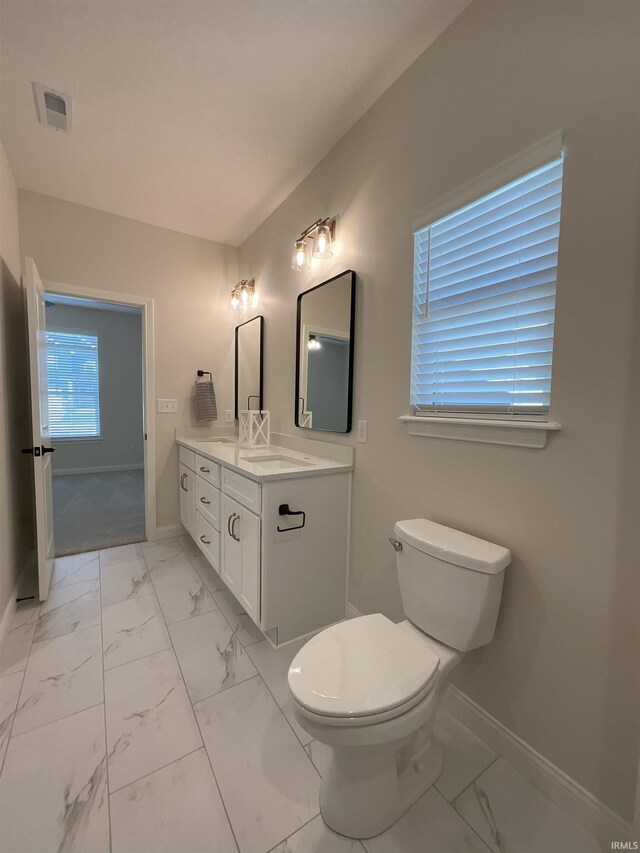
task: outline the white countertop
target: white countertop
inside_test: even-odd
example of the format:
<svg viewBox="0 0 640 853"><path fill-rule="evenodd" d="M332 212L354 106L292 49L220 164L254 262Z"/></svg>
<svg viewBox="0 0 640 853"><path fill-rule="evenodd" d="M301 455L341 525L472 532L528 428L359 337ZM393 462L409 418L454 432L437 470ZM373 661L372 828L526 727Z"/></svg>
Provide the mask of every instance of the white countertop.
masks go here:
<svg viewBox="0 0 640 853"><path fill-rule="evenodd" d="M353 465L274 445L258 448L240 447L237 440L232 441L228 439L216 440L215 438L210 440L185 437L177 437L178 444L212 461L220 464L258 482L264 482L322 475L349 472L353 470Z"/></svg>

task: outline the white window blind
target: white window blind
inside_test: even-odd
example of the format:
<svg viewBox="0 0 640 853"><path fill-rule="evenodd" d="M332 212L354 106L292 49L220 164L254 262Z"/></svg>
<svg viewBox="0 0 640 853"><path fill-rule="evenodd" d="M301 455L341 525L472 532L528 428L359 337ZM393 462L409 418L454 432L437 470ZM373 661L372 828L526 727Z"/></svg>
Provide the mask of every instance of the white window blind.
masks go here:
<svg viewBox="0 0 640 853"><path fill-rule="evenodd" d="M419 230L414 233L414 296L412 353L411 400L418 413L488 413L549 415L563 162L560 157Z"/></svg>
<svg viewBox="0 0 640 853"><path fill-rule="evenodd" d="M47 331L48 394L51 437L59 438L100 437L98 339L95 335Z"/></svg>

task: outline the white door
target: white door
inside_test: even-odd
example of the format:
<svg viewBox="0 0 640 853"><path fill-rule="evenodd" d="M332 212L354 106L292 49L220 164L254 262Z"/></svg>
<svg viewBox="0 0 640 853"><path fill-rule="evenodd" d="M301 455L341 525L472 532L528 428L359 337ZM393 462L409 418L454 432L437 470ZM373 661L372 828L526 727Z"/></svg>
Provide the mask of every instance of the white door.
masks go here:
<svg viewBox="0 0 640 853"><path fill-rule="evenodd" d="M259 627L260 623L260 518L244 508L239 507L240 513L237 521L232 525L231 530L239 541L241 549L241 578L240 601L249 615Z"/></svg>
<svg viewBox="0 0 640 853"><path fill-rule="evenodd" d="M256 624L260 624L260 518L226 495L222 495L221 520L223 527L222 577L229 588Z"/></svg>
<svg viewBox="0 0 640 853"><path fill-rule="evenodd" d="M239 544L231 533L231 525L237 517L235 510L238 506L235 501L223 494L221 498L221 524L223 537L222 542L222 577L227 586L239 600L241 581L241 550Z"/></svg>
<svg viewBox="0 0 640 853"><path fill-rule="evenodd" d="M195 475L184 464L180 463L179 470L180 500L180 521L192 537L196 536L195 525L195 503L196 499L195 490Z"/></svg>
<svg viewBox="0 0 640 853"><path fill-rule="evenodd" d="M23 449L23 453L31 453L33 457L39 587L39 597L42 601L47 600L54 560L54 549L51 454L54 449L51 444L49 418L46 332L45 321L45 295L44 288L33 259L26 258L26 289L31 390L32 432L32 447Z"/></svg>

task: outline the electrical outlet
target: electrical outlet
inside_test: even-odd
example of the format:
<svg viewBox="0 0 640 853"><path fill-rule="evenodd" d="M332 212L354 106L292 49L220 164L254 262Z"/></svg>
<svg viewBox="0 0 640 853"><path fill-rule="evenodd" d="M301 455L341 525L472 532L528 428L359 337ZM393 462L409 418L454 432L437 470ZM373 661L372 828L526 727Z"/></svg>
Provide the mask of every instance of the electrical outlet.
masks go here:
<svg viewBox="0 0 640 853"><path fill-rule="evenodd" d="M177 399L158 399L158 413L177 413L178 409L178 403Z"/></svg>
<svg viewBox="0 0 640 853"><path fill-rule="evenodd" d="M233 420L233 411L231 410L226 410L225 413L225 421L230 424Z"/></svg>
<svg viewBox="0 0 640 853"><path fill-rule="evenodd" d="M368 428L366 420L359 420L357 430L357 441L361 443L367 443L367 430Z"/></svg>

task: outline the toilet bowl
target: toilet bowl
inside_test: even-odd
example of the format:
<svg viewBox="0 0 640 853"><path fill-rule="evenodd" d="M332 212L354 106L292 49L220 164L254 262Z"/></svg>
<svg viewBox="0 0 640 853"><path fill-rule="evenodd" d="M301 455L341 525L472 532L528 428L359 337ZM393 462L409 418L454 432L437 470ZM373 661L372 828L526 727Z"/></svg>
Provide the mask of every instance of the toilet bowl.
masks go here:
<svg viewBox="0 0 640 853"><path fill-rule="evenodd" d="M381 614L366 615L331 626L309 640L296 656L289 669L288 682L296 720L309 735L330 748L330 760L321 785L320 806L324 821L334 830L349 837L366 838L378 834L396 821L437 779L442 769L442 752L432 735L438 704L452 671L467 650L490 642L497 619L504 569L511 559L508 550L420 518L395 525L398 574L405 612L409 619L396 624Z"/></svg>

